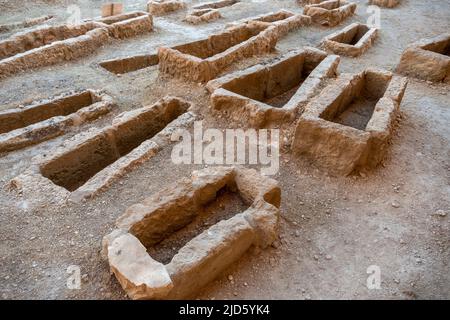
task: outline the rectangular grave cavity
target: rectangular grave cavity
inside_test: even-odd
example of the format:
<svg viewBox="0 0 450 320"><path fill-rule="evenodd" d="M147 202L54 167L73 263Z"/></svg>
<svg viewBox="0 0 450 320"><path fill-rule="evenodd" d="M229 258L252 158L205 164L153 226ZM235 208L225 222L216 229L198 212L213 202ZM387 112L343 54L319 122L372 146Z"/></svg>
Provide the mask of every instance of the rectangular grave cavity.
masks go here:
<svg viewBox="0 0 450 320"><path fill-rule="evenodd" d="M113 124L76 141L73 146L62 149L40 166L40 171L42 175L50 180L55 184L72 192L84 185L97 174L107 168L120 159L122 159L142 144L155 136L170 123L186 112L189 104L178 99L172 98L151 106L127 112L115 118ZM155 147L155 143L149 143L150 147Z"/></svg>
<svg viewBox="0 0 450 320"><path fill-rule="evenodd" d="M381 7L392 8L397 6L400 2L400 0L369 0L369 4L371 5L375 5Z"/></svg>
<svg viewBox="0 0 450 320"><path fill-rule="evenodd" d="M236 26L237 25L254 21L269 23L273 26L278 28L280 37L285 35L292 30L305 26L311 25L311 18L308 16L294 13L290 11L282 9L276 12L271 12L253 17L240 20L227 24L228 27Z"/></svg>
<svg viewBox="0 0 450 320"><path fill-rule="evenodd" d="M216 167L193 172L191 178L182 179L141 202L128 208L116 223L117 229L110 234L104 237L102 255L109 262L110 268L130 298L135 299L179 299L192 298L203 287L218 276L229 266L235 262L252 247L266 248L276 239L281 192L276 181L262 176L254 170L229 167ZM130 265L136 266L132 271Z"/></svg>
<svg viewBox="0 0 450 320"><path fill-rule="evenodd" d="M139 35L153 31L153 20L152 16L145 12L141 11L134 11L132 12L120 14L99 19L95 20L100 23L105 24L109 32L110 36L114 38L121 39L133 37Z"/></svg>
<svg viewBox="0 0 450 320"><path fill-rule="evenodd" d="M207 86L208 90L212 92L211 101L214 109L229 117L234 121L242 122L253 127L261 127L291 121L295 118L298 112L312 97L318 93L328 80L335 77L339 60L338 56L328 56L325 52L309 47L302 50L293 51L279 58L275 62L253 66L245 70L233 73L209 82Z"/></svg>
<svg viewBox="0 0 450 320"><path fill-rule="evenodd" d="M346 19L354 14L357 6L355 3L348 2L343 0L330 0L322 2L316 4L306 5L304 9L303 13L311 17L313 22L319 24L326 26L332 27L338 25Z"/></svg>
<svg viewBox="0 0 450 320"><path fill-rule="evenodd" d="M115 105L111 97L91 90L87 90L82 92L69 95L64 95L49 101L38 102L22 107L0 111L0 152L10 151L33 145L66 133L71 127L80 125L85 122L94 120L110 112Z"/></svg>
<svg viewBox="0 0 450 320"><path fill-rule="evenodd" d="M144 12L134 12L95 21L85 22L75 26L64 25L38 28L25 32L19 33L7 39L0 42L0 79L25 70L52 65L65 61L76 59L91 54L106 44L110 42L111 38L117 38L121 39L152 31L153 27L152 17Z"/></svg>
<svg viewBox="0 0 450 320"><path fill-rule="evenodd" d="M339 55L354 57L360 56L370 48L375 40L378 32L377 28L371 28L366 25L358 23L354 23L326 37L321 44L322 48Z"/></svg>
<svg viewBox="0 0 450 320"><path fill-rule="evenodd" d="M261 22L251 22L251 23L230 28L221 33L209 36L208 38L177 46L171 48L167 47L160 47L158 52L160 71L189 81L202 82L208 81L218 76L223 69L240 59L269 52L274 49L279 37L279 32L275 27Z"/></svg>
<svg viewBox="0 0 450 320"><path fill-rule="evenodd" d="M151 14L156 16L160 16L168 14L185 8L187 6L186 5L185 1L181 0L151 0L147 2L147 11Z"/></svg>
<svg viewBox="0 0 450 320"><path fill-rule="evenodd" d="M435 82L445 82L450 83L450 33L442 34L435 37L421 40L411 45L403 52L400 63L397 68L397 72L420 79Z"/></svg>
<svg viewBox="0 0 450 320"><path fill-rule="evenodd" d="M226 7L231 6L241 1L237 0L222 0L220 1L216 1L204 3L194 6L193 9L217 9Z"/></svg>
<svg viewBox="0 0 450 320"><path fill-rule="evenodd" d="M157 54L150 54L148 55L140 55L134 56L118 59L107 60L100 63L99 65L103 68L107 70L112 73L119 74L124 74L146 68L157 65L159 63L159 59Z"/></svg>
<svg viewBox="0 0 450 320"><path fill-rule="evenodd" d="M1 24L0 27L0 33L12 31L18 29L28 28L34 26L41 24L50 20L54 18L54 16L50 15L45 15L47 16L43 16L35 18L25 20L21 22L17 22L8 24Z"/></svg>
<svg viewBox="0 0 450 320"><path fill-rule="evenodd" d="M185 17L183 21L187 22L194 25L213 21L220 19L222 17L218 9L198 9L191 12Z"/></svg>
<svg viewBox="0 0 450 320"><path fill-rule="evenodd" d="M389 71L368 69L361 73L353 75L344 75L333 84L325 88L316 100L307 105L297 124L292 148L295 154L305 156L332 173L347 175L365 168L372 168L379 164L385 154L399 108L407 83L405 78L394 76Z"/></svg>

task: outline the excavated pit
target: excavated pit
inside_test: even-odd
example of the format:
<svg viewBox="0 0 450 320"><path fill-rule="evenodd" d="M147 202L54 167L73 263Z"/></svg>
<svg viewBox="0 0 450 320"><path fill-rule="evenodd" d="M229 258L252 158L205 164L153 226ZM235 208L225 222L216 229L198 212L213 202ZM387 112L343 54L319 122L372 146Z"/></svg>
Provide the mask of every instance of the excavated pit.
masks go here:
<svg viewBox="0 0 450 320"><path fill-rule="evenodd" d="M125 156L144 142L153 137L185 111L180 105L175 107L163 109L149 108L135 116L125 121L117 123L113 123L113 126L104 129L94 136L79 144L74 148L45 163L40 167L40 171L43 176L49 179L55 184L62 187L71 192L76 190L83 185L96 174L121 158Z"/></svg>
<svg viewBox="0 0 450 320"><path fill-rule="evenodd" d="M234 32L230 32L233 36L223 36L219 35L215 37L209 37L209 38L193 42L177 46L172 48L184 54L190 55L202 59L206 59L212 57L221 53L241 43L242 43L259 34L267 27L262 25L260 28L242 28ZM242 30L244 32L239 32Z"/></svg>
<svg viewBox="0 0 450 320"><path fill-rule="evenodd" d="M271 66L269 72L265 72L266 70L248 75L229 82L221 87L232 92L261 102L277 108L282 108L294 95L315 68L321 61L308 66L306 65L304 56L296 56Z"/></svg>
<svg viewBox="0 0 450 320"><path fill-rule="evenodd" d="M205 3L194 6L193 9L217 9L226 7L231 6L241 1L237 0L221 0L223 1L218 1Z"/></svg>
<svg viewBox="0 0 450 320"><path fill-rule="evenodd" d="M447 41L443 41L426 45L422 47L425 50L431 51L432 52L450 57L450 38L448 38Z"/></svg>
<svg viewBox="0 0 450 320"><path fill-rule="evenodd" d="M344 91L342 96L346 97L341 105L337 108L333 110L333 105L327 110L331 110L321 116L322 119L361 130L365 130L365 129L373 114L376 104L383 96L389 84L390 80L386 81L381 81L371 78L377 76L373 74L367 74L356 82L353 87L349 87Z"/></svg>
<svg viewBox="0 0 450 320"><path fill-rule="evenodd" d="M65 25L57 26L36 28L36 29L30 31L19 33L11 37L0 42L0 61L28 51L48 45L56 42L78 37L83 35L100 26L95 23L89 22L71 27Z"/></svg>
<svg viewBox="0 0 450 320"><path fill-rule="evenodd" d="M278 28L267 23L253 21L245 24L232 27L220 33L212 35L204 39L169 48L170 47L160 47L158 50L160 71L192 82L206 82L217 77L226 67L240 60L253 56L267 53L273 50L281 33Z"/></svg>
<svg viewBox="0 0 450 320"><path fill-rule="evenodd" d="M114 59L101 62L99 65L103 68L112 73L119 74L124 74L157 65L159 63L159 59L157 54L151 54L149 55L140 55L128 57L120 59Z"/></svg>
<svg viewBox="0 0 450 320"><path fill-rule="evenodd" d="M111 270L128 295L133 299L186 299L194 296L198 290L214 279L230 265L236 261L252 247L266 248L276 239L277 235L281 191L276 181L259 175L255 170L229 167L213 167L193 172L191 178L183 178L137 204L131 206L116 221L116 229L104 237L102 255L109 263Z"/></svg>
<svg viewBox="0 0 450 320"><path fill-rule="evenodd" d="M403 53L399 64L396 71L405 75L428 81L439 82L450 82L450 33L444 33L431 38L422 39L410 45Z"/></svg>
<svg viewBox="0 0 450 320"><path fill-rule="evenodd" d="M29 106L21 108L0 112L0 134L28 126L51 118L57 116L67 116L74 113L83 108L93 104L98 101L98 100L91 91L83 91L83 92L73 95L51 101L47 103Z"/></svg>
<svg viewBox="0 0 450 320"><path fill-rule="evenodd" d="M189 223L165 238L160 242L153 245L147 248L147 252L156 260L164 264L168 264L176 253L192 239L199 235L213 225L223 220L227 220L240 213L244 212L248 207L238 193L235 192L226 186L217 192L215 199L199 208L199 214Z"/></svg>

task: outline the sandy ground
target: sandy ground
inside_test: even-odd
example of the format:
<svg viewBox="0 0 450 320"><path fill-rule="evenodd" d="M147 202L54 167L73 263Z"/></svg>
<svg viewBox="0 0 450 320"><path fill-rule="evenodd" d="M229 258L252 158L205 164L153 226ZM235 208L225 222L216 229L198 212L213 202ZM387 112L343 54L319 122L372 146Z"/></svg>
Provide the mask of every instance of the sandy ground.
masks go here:
<svg viewBox="0 0 450 320"><path fill-rule="evenodd" d="M450 223L450 94L448 85L427 83L411 79L401 106L402 116L386 160L377 170L357 177L331 177L309 164L294 158L287 152L282 153L280 172L274 176L282 188L280 239L268 250L250 252L198 295L202 299L413 299L450 298ZM101 238L113 229L115 220L128 207L202 166L174 165L170 160L170 149L163 150L159 155L130 173L99 196L82 204L57 205L50 194L37 190L32 194L17 194L6 189L8 181L26 169L32 157L41 153L48 153L77 131L65 136L0 157L0 298L8 299L126 299L124 293L99 256ZM203 116L207 127L228 127L210 114L206 90L200 85L187 83L159 74L156 66L118 77L98 67L98 62L112 58L157 51L157 46L177 44L202 37L222 29L224 23L282 8L301 13L302 9L294 0L279 1L247 1L221 11L225 18L196 28L179 22L186 12L175 13L155 20L156 32L126 41L117 41L86 58L14 76L0 82L0 110L70 91L88 88L105 90L117 100L121 112L154 102L167 94L183 97L194 103L197 112ZM374 46L359 59L342 58L339 70L343 72L357 72L371 66L394 70L404 48L418 39L449 31L450 2L438 0L405 0L396 9L382 9L380 36ZM46 14L58 15L53 24L67 19L67 5L75 1L26 1L27 6L20 6L21 2L0 0L0 23L17 21ZM246 60L234 65L229 71L258 63L284 52L307 45L317 46L322 37L339 29L342 25L334 28L312 26L291 33L280 41L274 54ZM83 278L81 290L69 290L66 286L68 275L66 271L69 265L79 265ZM380 266L381 274L381 290L369 290L366 285L367 268L372 265ZM357 14L343 23L344 26L356 21L366 22L368 17L366 0L355 0L358 4ZM83 5L83 19L98 16L98 1L80 1ZM78 130L109 124L111 117L106 118ZM127 1L133 9L144 9L144 1Z"/></svg>

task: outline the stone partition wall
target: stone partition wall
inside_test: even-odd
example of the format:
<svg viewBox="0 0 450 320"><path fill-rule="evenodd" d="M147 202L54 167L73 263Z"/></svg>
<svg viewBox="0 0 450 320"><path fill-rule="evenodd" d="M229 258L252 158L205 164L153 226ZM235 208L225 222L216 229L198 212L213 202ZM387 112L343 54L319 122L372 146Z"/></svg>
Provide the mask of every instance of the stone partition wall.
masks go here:
<svg viewBox="0 0 450 320"><path fill-rule="evenodd" d="M145 12L141 11L132 12L116 15L99 19L96 21L107 25L106 29L107 28L111 37L119 39L123 39L133 37L153 31L153 17L149 14Z"/></svg>
<svg viewBox="0 0 450 320"><path fill-rule="evenodd" d="M193 173L191 178L184 178L138 204L129 207L116 223L117 229L103 238L102 255L108 261L110 270L115 276L129 297L133 299L180 299L193 298L198 291L218 276L252 247L266 248L276 240L278 226L281 192L276 181L259 175L256 170L230 167L210 167ZM216 199L218 194L224 187L237 192L249 208L244 211L211 226L186 243L172 258L169 263L164 264L151 257L148 250L170 236L193 224L204 206Z"/></svg>
<svg viewBox="0 0 450 320"><path fill-rule="evenodd" d="M328 80L336 77L339 57L334 55L328 56L324 51L307 47L303 49L291 52L279 58L275 62L257 65L244 70L235 72L209 82L206 88L212 93L211 98L212 108L233 121L251 127L264 127L293 121L309 100L319 92L324 87Z"/></svg>
<svg viewBox="0 0 450 320"><path fill-rule="evenodd" d="M378 29L376 28L371 28L364 24L358 23L354 23L326 37L325 37L321 44L321 47L326 50L339 55L354 57L360 56L370 48L377 37Z"/></svg>
<svg viewBox="0 0 450 320"><path fill-rule="evenodd" d="M450 82L450 33L446 33L432 38L421 40L411 45L403 52L400 63L397 68L397 72L409 76L424 80L436 82Z"/></svg>
<svg viewBox="0 0 450 320"><path fill-rule="evenodd" d="M352 75L347 74L341 77L333 84L325 88L317 98L307 105L297 124L292 147L294 155L305 157L332 174L341 175L347 175L360 170L377 166L382 160L388 148L388 143L393 131L400 105L407 83L407 78L395 76L391 73L383 70L368 69L358 74Z"/></svg>
<svg viewBox="0 0 450 320"><path fill-rule="evenodd" d="M303 13L311 17L313 22L319 24L326 26L332 27L338 25L346 19L354 14L358 4L349 2L342 0L328 0L317 4L305 5Z"/></svg>
<svg viewBox="0 0 450 320"><path fill-rule="evenodd" d="M126 112L116 117L111 125L100 129L94 129L85 133L77 135L58 148L49 156L39 156L34 159L31 168L11 181L11 188L16 189L25 189L39 186L43 188L50 185L59 198L67 198L76 202L89 198L108 187L127 172L155 155L164 147L171 143L170 138L172 131L178 128L188 128L195 119L196 115L188 110L190 104L178 98L166 97L153 105Z"/></svg>
<svg viewBox="0 0 450 320"><path fill-rule="evenodd" d="M271 26L269 23L257 22L251 22L249 23L229 28L221 33L212 35L205 39L200 40L177 46L171 48L167 47L160 47L158 52L160 71L189 81L200 82L206 82L217 77L222 70L239 60L272 51L276 45L280 32L275 26Z"/></svg>
<svg viewBox="0 0 450 320"><path fill-rule="evenodd" d="M56 98L49 101L41 102L36 102L29 105L17 108L0 111L0 153L19 149L45 141L64 134L69 131L72 127L81 125L85 122L92 121L110 112L115 106L115 104L110 96L96 92L92 90L87 90L80 93L62 96Z"/></svg>
<svg viewBox="0 0 450 320"><path fill-rule="evenodd" d="M147 3L147 11L151 14L157 16L161 16L186 8L186 3L182 0L152 0Z"/></svg>

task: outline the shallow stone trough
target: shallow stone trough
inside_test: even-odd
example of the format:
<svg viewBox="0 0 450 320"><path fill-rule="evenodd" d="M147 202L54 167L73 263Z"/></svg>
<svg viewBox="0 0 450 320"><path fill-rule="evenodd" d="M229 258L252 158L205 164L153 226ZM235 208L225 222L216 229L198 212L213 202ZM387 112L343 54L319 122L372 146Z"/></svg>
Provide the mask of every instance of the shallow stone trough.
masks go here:
<svg viewBox="0 0 450 320"><path fill-rule="evenodd" d="M400 2L400 0L369 0L369 5L376 5L380 7L392 8L397 6Z"/></svg>
<svg viewBox="0 0 450 320"><path fill-rule="evenodd" d="M98 21L91 21L72 26L66 25L41 27L25 32L19 33L11 37L0 42L0 78L6 77L21 71L51 65L85 56L94 52L99 48L108 43L113 38L125 38L153 30L152 17L144 12L135 12L101 19Z"/></svg>
<svg viewBox="0 0 450 320"><path fill-rule="evenodd" d="M333 84L325 88L319 96L308 105L298 121L292 146L294 154L305 157L332 174L345 175L368 168L373 168L381 162L386 152L407 83L407 79L383 70L367 69L361 73L352 75L348 74L342 76Z"/></svg>
<svg viewBox="0 0 450 320"><path fill-rule="evenodd" d="M218 9L196 9L191 12L187 15L183 21L196 25L199 24L214 21L219 19L222 17Z"/></svg>
<svg viewBox="0 0 450 320"><path fill-rule="evenodd" d="M211 98L212 107L233 121L245 124L252 127L261 127L293 121L309 100L321 91L329 79L335 78L340 57L333 55L327 56L326 52L313 48L306 47L305 49L293 51L279 58L275 62L253 66L245 70L232 73L211 81L207 85L207 89L212 93Z"/></svg>
<svg viewBox="0 0 450 320"><path fill-rule="evenodd" d="M33 103L33 104L17 108L0 111L0 152L6 152L15 150L39 143L64 134L74 126L78 126L85 122L92 121L110 112L115 106L112 98L105 94L101 94L91 90L87 90L82 92L59 97L49 101Z"/></svg>
<svg viewBox="0 0 450 320"><path fill-rule="evenodd" d="M160 71L189 81L202 82L206 82L217 77L221 72L225 68L237 61L252 56L269 52L274 49L280 35L280 31L274 26L267 23L259 22L252 22L229 28L221 33L212 35L204 39L173 47L160 47L158 52Z"/></svg>
<svg viewBox="0 0 450 320"><path fill-rule="evenodd" d="M322 2L316 4L306 5L303 13L311 17L313 22L319 24L326 26L332 27L338 25L346 19L354 14L357 6L356 3L353 3L342 0L330 0Z"/></svg>
<svg viewBox="0 0 450 320"><path fill-rule="evenodd" d="M151 15L145 12L141 11L136 11L132 12L116 15L102 18L96 20L96 21L107 25L107 28L111 37L121 39L132 37L153 31L153 19Z"/></svg>
<svg viewBox="0 0 450 320"><path fill-rule="evenodd" d="M187 5L186 5L185 1L181 0L152 0L147 3L147 11L151 14L156 16L160 16L186 8Z"/></svg>
<svg viewBox="0 0 450 320"><path fill-rule="evenodd" d="M116 223L117 229L103 238L102 255L109 262L110 270L115 276L129 297L133 299L181 299L192 298L200 289L213 280L248 251L252 247L265 248L273 243L277 236L281 192L276 181L259 175L255 170L229 167L216 167L193 172L192 178L184 178L138 204L129 207ZM175 236L193 225L201 224L201 215L207 205L217 199L221 191L226 188L235 192L245 201L247 209L220 221L183 242L186 242L171 259L163 263L150 255L154 247L168 238Z"/></svg>
<svg viewBox="0 0 450 320"><path fill-rule="evenodd" d="M325 37L321 44L322 48L339 55L354 57L360 56L370 48L377 37L378 29L376 28L371 28L364 24L358 23L354 23L326 37Z"/></svg>
<svg viewBox="0 0 450 320"><path fill-rule="evenodd" d="M100 129L94 129L83 134L77 135L49 155L38 156L33 160L33 164L29 170L11 181L11 188L17 189L34 187L52 189L59 198L68 198L76 202L93 196L107 187L137 165L149 159L159 152L163 147L171 143L170 138L171 132L177 128L189 127L196 115L188 111L190 104L177 98L167 97L153 105L126 112L116 117L111 125Z"/></svg>
<svg viewBox="0 0 450 320"><path fill-rule="evenodd" d="M305 26L309 26L311 23L311 18L308 16L300 14L296 14L290 11L282 9L276 12L272 12L265 14L260 15L253 17L240 20L227 24L227 27L231 27L239 25L244 23L248 23L254 21L269 23L277 28L279 33L280 37L285 35L292 30Z"/></svg>
<svg viewBox="0 0 450 320"><path fill-rule="evenodd" d="M159 63L159 59L157 54L148 54L146 55L139 55L116 59L107 60L99 63L100 66L110 72L117 74L124 74L142 69L153 66L157 65Z"/></svg>
<svg viewBox="0 0 450 320"><path fill-rule="evenodd" d="M217 9L226 7L231 6L240 2L239 0L221 0L219 1L215 1L204 3L197 5L194 6L193 9Z"/></svg>
<svg viewBox="0 0 450 320"><path fill-rule="evenodd" d="M0 33L13 31L14 30L23 28L27 28L41 24L50 20L54 18L54 16L52 15L46 15L39 17L25 20L21 22L18 22L6 24L1 24L0 27Z"/></svg>
<svg viewBox="0 0 450 320"><path fill-rule="evenodd" d="M401 60L397 68L397 72L420 79L435 82L450 82L450 33L442 34L432 38L421 40L409 46L402 55Z"/></svg>

